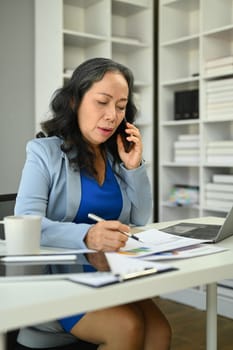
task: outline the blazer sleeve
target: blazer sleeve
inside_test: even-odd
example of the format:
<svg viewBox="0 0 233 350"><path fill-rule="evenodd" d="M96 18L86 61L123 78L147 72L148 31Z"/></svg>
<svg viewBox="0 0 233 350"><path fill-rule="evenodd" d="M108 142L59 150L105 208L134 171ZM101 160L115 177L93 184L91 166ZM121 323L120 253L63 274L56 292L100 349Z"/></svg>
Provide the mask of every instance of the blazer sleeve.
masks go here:
<svg viewBox="0 0 233 350"><path fill-rule="evenodd" d="M147 173L146 168L144 160L141 165L137 169L129 170L126 169L123 164L124 163L120 164L120 174L124 180L125 184L125 190L128 197L131 203L130 222L138 226L142 226L147 223L151 215L152 209L152 196L151 187Z"/></svg>
<svg viewBox="0 0 233 350"><path fill-rule="evenodd" d="M75 249L86 248L84 241L87 232L90 227L88 224L78 224L71 222L65 222L65 204L66 200L59 198L59 193L62 193L59 176L61 177L61 164L58 162L62 162L61 156L53 156L60 152L60 147L51 141L49 148L39 139L28 142L26 150L27 154L26 161L23 169L20 183L16 200L15 211L15 215L38 215L42 216L42 225L41 244L47 246L61 247ZM56 188L53 191L53 198L49 200L53 186ZM48 205L53 207L49 214Z"/></svg>

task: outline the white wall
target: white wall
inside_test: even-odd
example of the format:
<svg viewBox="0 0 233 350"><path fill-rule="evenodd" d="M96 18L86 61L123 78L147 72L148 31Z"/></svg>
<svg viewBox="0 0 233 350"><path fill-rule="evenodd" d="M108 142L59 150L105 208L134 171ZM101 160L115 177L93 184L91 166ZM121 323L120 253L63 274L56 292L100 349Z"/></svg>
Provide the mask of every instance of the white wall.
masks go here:
<svg viewBox="0 0 233 350"><path fill-rule="evenodd" d="M17 192L19 179L25 158L25 148L26 142L34 136L34 1L30 0L0 0L0 194L13 193Z"/></svg>

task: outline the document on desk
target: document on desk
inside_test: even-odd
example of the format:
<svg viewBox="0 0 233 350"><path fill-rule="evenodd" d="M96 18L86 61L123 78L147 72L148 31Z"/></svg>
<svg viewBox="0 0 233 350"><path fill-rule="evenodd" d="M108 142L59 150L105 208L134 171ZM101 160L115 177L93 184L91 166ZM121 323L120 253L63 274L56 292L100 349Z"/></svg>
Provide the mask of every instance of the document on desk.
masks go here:
<svg viewBox="0 0 233 350"><path fill-rule="evenodd" d="M149 229L136 234L135 235L141 238L144 243L132 239L128 239L128 240L124 248L120 249L119 254L124 255L130 257L143 257L162 252L169 251L180 248L193 246L207 241L203 240L178 236L160 231L156 229Z"/></svg>
<svg viewBox="0 0 233 350"><path fill-rule="evenodd" d="M101 271L84 273L73 274L67 278L71 281L87 285L93 287L100 287L133 279L143 277L160 273L173 271L178 269L167 264L155 262L145 261L141 259L131 259L123 255L120 255L115 252L108 253L104 253L109 266L110 272L99 272Z"/></svg>
<svg viewBox="0 0 233 350"><path fill-rule="evenodd" d="M145 260L154 261L164 261L173 260L186 259L196 257L213 254L222 252L227 250L226 248L220 247L214 245L198 244L199 245L185 247L172 250L164 252L156 253L155 254L144 257Z"/></svg>

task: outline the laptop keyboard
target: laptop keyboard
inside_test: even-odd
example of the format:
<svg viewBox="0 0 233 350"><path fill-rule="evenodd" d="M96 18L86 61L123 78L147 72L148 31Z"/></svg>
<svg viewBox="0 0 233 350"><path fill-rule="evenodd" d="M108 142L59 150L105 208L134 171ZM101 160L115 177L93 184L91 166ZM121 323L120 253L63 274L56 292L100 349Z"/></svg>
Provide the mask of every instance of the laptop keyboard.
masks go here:
<svg viewBox="0 0 233 350"><path fill-rule="evenodd" d="M165 228L162 231L169 233L175 234L180 236L193 238L202 239L208 239L206 240L214 239L216 236L221 227L222 226L216 225L200 225L196 224L193 225L181 223L176 225Z"/></svg>
<svg viewBox="0 0 233 350"><path fill-rule="evenodd" d="M221 226L215 226L211 227L207 226L209 227L195 229L185 233L181 234L183 236L187 236L191 238L209 239L211 239L215 238Z"/></svg>

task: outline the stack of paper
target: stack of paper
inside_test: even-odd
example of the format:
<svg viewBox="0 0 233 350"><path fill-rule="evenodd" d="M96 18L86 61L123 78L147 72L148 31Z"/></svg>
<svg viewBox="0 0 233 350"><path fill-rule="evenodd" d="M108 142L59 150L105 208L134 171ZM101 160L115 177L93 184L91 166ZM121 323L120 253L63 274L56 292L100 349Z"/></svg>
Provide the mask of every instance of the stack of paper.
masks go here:
<svg viewBox="0 0 233 350"><path fill-rule="evenodd" d="M206 148L206 158L208 163L212 163L226 165L233 162L233 140L223 140L219 141L212 141L207 143Z"/></svg>
<svg viewBox="0 0 233 350"><path fill-rule="evenodd" d="M233 78L229 78L227 79L222 79L209 81L207 82L206 97L206 118L209 120L230 119L233 117L233 104L232 100L233 94Z"/></svg>
<svg viewBox="0 0 233 350"><path fill-rule="evenodd" d="M200 144L199 135L197 134L181 134L180 136L179 134L177 141L174 142L174 162L179 163L198 163L200 159Z"/></svg>
<svg viewBox="0 0 233 350"><path fill-rule="evenodd" d="M207 61L205 64L205 71L207 76L210 77L224 75L228 75L233 73L233 56L221 56L223 57L218 57Z"/></svg>
<svg viewBox="0 0 233 350"><path fill-rule="evenodd" d="M233 175L229 174L214 174L212 178L212 182L207 183L205 187L205 202L207 207L212 209L220 209L224 211L229 211L232 206L233 198Z"/></svg>

